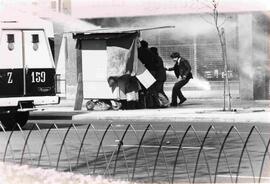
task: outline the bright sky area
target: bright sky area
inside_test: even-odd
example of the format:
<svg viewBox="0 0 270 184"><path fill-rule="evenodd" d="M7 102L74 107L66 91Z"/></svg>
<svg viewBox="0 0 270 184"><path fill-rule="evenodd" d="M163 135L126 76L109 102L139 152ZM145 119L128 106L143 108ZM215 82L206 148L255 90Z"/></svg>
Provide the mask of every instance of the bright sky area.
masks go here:
<svg viewBox="0 0 270 184"><path fill-rule="evenodd" d="M73 17L82 18L88 17L89 18L101 17L130 16L155 15L168 14L194 13L207 12L211 11L211 4L212 0L145 0L81 0L71 0L72 15ZM215 0L219 3L218 6L218 10L222 12L265 11L270 11L270 0ZM38 14L46 14L48 9L43 7L50 7L50 1L46 0L0 0L0 11L2 6L7 4L18 7L16 9L25 9L33 7L28 5L34 1L37 2L40 8L38 11L44 11ZM58 0L55 2L59 2Z"/></svg>
<svg viewBox="0 0 270 184"><path fill-rule="evenodd" d="M212 0L154 0L116 0L118 1L110 0L77 0L72 2L72 8L73 16L78 17L85 17L94 16L101 17L105 16L109 17L114 16L134 16L147 15L170 14L189 13L208 12L212 9L206 6L212 7L211 4ZM221 12L232 12L255 11L261 11L270 10L270 0L217 0L218 4L218 10Z"/></svg>

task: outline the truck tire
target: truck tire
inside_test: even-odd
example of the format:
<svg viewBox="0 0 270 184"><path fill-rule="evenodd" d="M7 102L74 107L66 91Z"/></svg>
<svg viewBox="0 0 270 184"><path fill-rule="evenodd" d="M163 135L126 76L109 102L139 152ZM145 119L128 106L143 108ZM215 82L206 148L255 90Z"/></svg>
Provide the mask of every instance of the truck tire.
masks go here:
<svg viewBox="0 0 270 184"><path fill-rule="evenodd" d="M17 112L15 115L16 122L22 127L26 124L29 118L29 111L25 112Z"/></svg>
<svg viewBox="0 0 270 184"><path fill-rule="evenodd" d="M10 113L6 114L1 114L0 116L0 120L2 125L5 130L5 131L9 131L17 128L19 127L16 127L15 113L14 115L14 113Z"/></svg>
<svg viewBox="0 0 270 184"><path fill-rule="evenodd" d="M6 131L14 130L18 129L17 123L22 127L27 123L29 116L29 112L13 112L15 113L4 114L0 115L0 120L3 126Z"/></svg>

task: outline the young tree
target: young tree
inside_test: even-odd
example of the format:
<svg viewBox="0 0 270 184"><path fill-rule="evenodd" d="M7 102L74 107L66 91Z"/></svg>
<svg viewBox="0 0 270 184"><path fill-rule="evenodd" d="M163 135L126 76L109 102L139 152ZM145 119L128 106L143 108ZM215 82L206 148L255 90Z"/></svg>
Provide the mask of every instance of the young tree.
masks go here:
<svg viewBox="0 0 270 184"><path fill-rule="evenodd" d="M219 0L197 0L197 2L201 3L208 8L212 10L212 13L210 14L213 18L214 23L210 22L209 21L205 19L208 23L210 23L215 26L219 39L219 40L221 47L222 54L222 58L224 65L224 87L223 100L224 98L223 111L227 110L226 109L226 90L228 94L227 96L228 104L228 110L231 111L231 100L230 87L228 75L228 68L227 55L226 48L225 29L221 26L225 23L226 19L221 23L219 23L219 14L218 10Z"/></svg>

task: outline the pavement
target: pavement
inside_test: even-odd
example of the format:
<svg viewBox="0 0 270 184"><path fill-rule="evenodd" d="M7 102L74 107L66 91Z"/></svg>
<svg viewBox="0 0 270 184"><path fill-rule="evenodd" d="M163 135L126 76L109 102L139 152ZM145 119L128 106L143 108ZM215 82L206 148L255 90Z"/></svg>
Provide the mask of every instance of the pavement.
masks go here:
<svg viewBox="0 0 270 184"><path fill-rule="evenodd" d="M129 121L136 120L136 122L145 122L147 121L152 123L156 122L165 121L169 123L172 122L181 122L190 123L194 122L235 123L270 123L270 100L241 100L238 98L231 99L231 110L229 111L226 105L226 111L223 110L223 99L219 98L189 98L185 103L177 107L173 107L154 109L123 110L107 110L103 111L101 110L87 111L85 107L86 100L83 104L82 110L74 110L75 99L62 99L59 105L42 106L40 111L31 112L31 116L54 113L56 117L63 117L77 122L84 121L107 121L116 122L131 120Z"/></svg>
<svg viewBox="0 0 270 184"><path fill-rule="evenodd" d="M228 106L226 103L226 110L223 111L224 102L223 97L223 82L210 82L193 79L183 89L183 93L188 100L183 104L175 108L169 107L170 108L149 109L127 110L112 110L100 111L96 110L88 112L85 106L87 100L83 100L82 110L74 110L75 99L66 99L62 98L60 104L56 105L44 106L38 111L32 112L30 118L38 119L38 118L61 119L67 119L76 121L111 121L111 122L115 121L119 122L128 120L138 122L164 122L162 121L171 122L207 122L222 123L226 122L231 123L270 123L270 100L241 100L239 96L239 81L231 82L230 86L231 102L231 111L228 110ZM166 82L164 88L165 92L169 98L171 95L171 90L174 83L170 82Z"/></svg>

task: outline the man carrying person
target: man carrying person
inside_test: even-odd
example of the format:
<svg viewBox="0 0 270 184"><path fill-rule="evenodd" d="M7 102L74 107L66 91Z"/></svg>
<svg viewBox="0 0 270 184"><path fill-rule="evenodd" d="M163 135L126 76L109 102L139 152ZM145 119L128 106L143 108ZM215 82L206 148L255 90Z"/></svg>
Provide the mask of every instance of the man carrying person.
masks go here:
<svg viewBox="0 0 270 184"><path fill-rule="evenodd" d="M142 63L143 63L147 70L149 70L150 74L151 73L154 77L156 73L156 67L153 54L149 48L148 46L148 42L144 40L141 40L140 43L141 46L140 47L138 50L138 57Z"/></svg>
<svg viewBox="0 0 270 184"><path fill-rule="evenodd" d="M156 90L159 94L160 92L164 97L168 99L164 91L164 84L166 80L166 71L164 67L164 63L158 52L158 51L157 47L151 47L150 49L154 55L155 64L157 69L155 76L154 76L156 80L155 84Z"/></svg>

